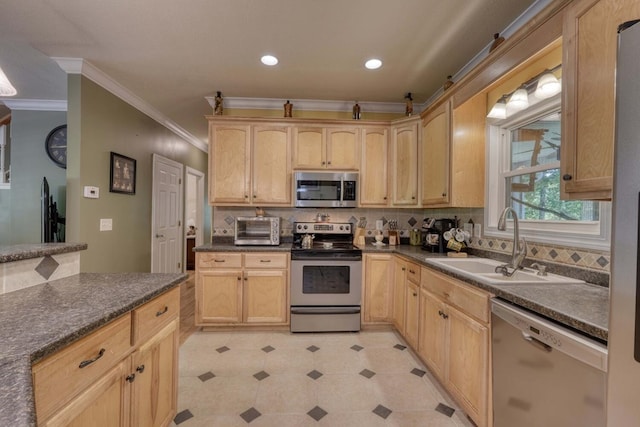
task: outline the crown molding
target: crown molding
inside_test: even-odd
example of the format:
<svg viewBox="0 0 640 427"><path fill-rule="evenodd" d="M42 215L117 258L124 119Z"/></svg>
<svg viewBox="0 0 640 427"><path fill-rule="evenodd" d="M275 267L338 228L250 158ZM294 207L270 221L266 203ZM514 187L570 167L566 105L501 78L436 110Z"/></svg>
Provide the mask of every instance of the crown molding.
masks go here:
<svg viewBox="0 0 640 427"><path fill-rule="evenodd" d="M274 98L227 97L224 97L224 108L236 109L281 110L287 99ZM353 105L353 101L325 100L297 99L288 99L293 104L296 110L307 111L332 111L351 112ZM357 101L363 112L384 113L394 113L401 114L405 112L405 102L375 102ZM213 109L215 105L215 96L206 96L205 98ZM422 106L422 104L414 104L414 108Z"/></svg>
<svg viewBox="0 0 640 427"><path fill-rule="evenodd" d="M0 99L0 101L10 109L15 110L44 111L67 111L67 100L56 100L34 99Z"/></svg>
<svg viewBox="0 0 640 427"><path fill-rule="evenodd" d="M81 74L111 93L145 114L174 133L205 153L208 152L208 144L200 140L157 110L150 105L145 101L121 85L105 73L89 62L81 58L69 58L55 57L53 58L63 70L69 74Z"/></svg>

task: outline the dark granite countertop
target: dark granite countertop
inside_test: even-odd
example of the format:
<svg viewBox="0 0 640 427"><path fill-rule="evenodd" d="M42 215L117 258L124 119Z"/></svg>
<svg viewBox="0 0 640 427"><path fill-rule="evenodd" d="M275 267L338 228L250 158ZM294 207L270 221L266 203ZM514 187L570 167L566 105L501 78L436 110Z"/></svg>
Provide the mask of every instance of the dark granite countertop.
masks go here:
<svg viewBox="0 0 640 427"><path fill-rule="evenodd" d="M92 332L113 319L139 306L179 284L187 278L187 274L117 273L83 273L76 275L5 294L0 296L0 426L35 426L35 418L31 372L31 365L54 352Z"/></svg>
<svg viewBox="0 0 640 427"><path fill-rule="evenodd" d="M1 245L0 246L0 263L4 263L42 257L49 255L53 255L57 254L75 252L87 249L88 245L85 243L37 243L35 244Z"/></svg>
<svg viewBox="0 0 640 427"><path fill-rule="evenodd" d="M445 257L445 254L432 253L425 251L419 246L402 245L396 246L385 245L381 246L374 245L371 240L361 248L364 253L385 253L401 255L415 262L441 272L489 292L496 296L592 337L606 342L608 338L609 290L604 286L589 283L589 272L583 277L576 277L588 281L583 284L570 284L502 285L491 285L462 276L433 263L429 263L429 259ZM196 251L210 252L285 251L290 250L291 244L287 243L276 246L237 246L222 243L205 245L195 248ZM558 274L572 277L572 275L560 267L548 271Z"/></svg>

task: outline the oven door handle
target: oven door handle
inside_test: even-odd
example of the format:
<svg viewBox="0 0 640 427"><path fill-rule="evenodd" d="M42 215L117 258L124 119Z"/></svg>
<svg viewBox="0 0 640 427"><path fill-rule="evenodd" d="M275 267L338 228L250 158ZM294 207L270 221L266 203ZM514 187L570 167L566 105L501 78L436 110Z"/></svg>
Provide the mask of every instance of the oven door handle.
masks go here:
<svg viewBox="0 0 640 427"><path fill-rule="evenodd" d="M291 314L306 315L329 314L357 314L361 312L360 307L291 307Z"/></svg>

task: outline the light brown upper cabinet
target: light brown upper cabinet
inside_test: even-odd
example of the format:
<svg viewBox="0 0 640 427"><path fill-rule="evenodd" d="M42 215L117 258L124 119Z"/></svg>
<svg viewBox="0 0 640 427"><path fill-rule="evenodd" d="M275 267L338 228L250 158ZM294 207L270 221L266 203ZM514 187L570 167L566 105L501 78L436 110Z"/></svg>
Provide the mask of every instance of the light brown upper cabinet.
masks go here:
<svg viewBox="0 0 640 427"><path fill-rule="evenodd" d="M418 152L419 130L418 124L419 118L413 119L392 124L391 129L392 138L391 153L392 205L397 206L419 206L418 183Z"/></svg>
<svg viewBox="0 0 640 427"><path fill-rule="evenodd" d="M302 126L293 128L293 169L324 169L347 170L358 170L359 163L360 146L358 136L360 131L356 128L346 127L307 127Z"/></svg>
<svg viewBox="0 0 640 427"><path fill-rule="evenodd" d="M291 204L290 163L291 143L290 128L284 126L239 124L210 124L209 174L210 184L210 203L214 205L241 205L254 204L264 206L282 205L287 206Z"/></svg>
<svg viewBox="0 0 640 427"><path fill-rule="evenodd" d="M600 200L611 199L612 186L615 112L615 78L617 43L617 27L623 22L640 17L640 3L635 0L574 0L564 13L563 40L563 67L562 150L562 199Z"/></svg>
<svg viewBox="0 0 640 427"><path fill-rule="evenodd" d="M209 138L209 199L211 204L233 204L237 205L250 203L249 192L250 179L249 175L250 167L250 159L249 155L251 134L250 125L210 125Z"/></svg>
<svg viewBox="0 0 640 427"><path fill-rule="evenodd" d="M388 128L364 128L361 130L362 136L362 157L360 171L360 205L364 207L382 207L387 206L389 202L388 191L388 159L389 149Z"/></svg>
<svg viewBox="0 0 640 427"><path fill-rule="evenodd" d="M423 206L445 206L449 204L450 184L449 176L450 154L450 101L447 101L427 115L423 123L421 161L422 174L421 199Z"/></svg>
<svg viewBox="0 0 640 427"><path fill-rule="evenodd" d="M453 109L452 119L450 177L451 181L449 203L452 207L484 207L485 167L486 111L486 94L480 93Z"/></svg>

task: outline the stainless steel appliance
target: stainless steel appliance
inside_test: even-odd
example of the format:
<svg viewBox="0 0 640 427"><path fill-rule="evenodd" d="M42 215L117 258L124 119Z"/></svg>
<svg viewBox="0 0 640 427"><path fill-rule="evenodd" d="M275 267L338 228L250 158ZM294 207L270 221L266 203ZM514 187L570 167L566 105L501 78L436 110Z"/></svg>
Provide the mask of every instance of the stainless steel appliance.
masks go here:
<svg viewBox="0 0 640 427"><path fill-rule="evenodd" d="M257 217L236 217L235 222L234 245L279 245L280 241L280 217Z"/></svg>
<svg viewBox="0 0 640 427"><path fill-rule="evenodd" d="M348 223L295 223L291 256L290 294L291 308L291 332L360 331L361 296L362 292L362 251L352 244L353 236L352 224Z"/></svg>
<svg viewBox="0 0 640 427"><path fill-rule="evenodd" d="M358 174L354 172L330 172L296 172L294 175L294 198L296 207L323 207L346 208L357 207L358 178Z"/></svg>
<svg viewBox="0 0 640 427"><path fill-rule="evenodd" d="M612 234L611 241L611 264L609 338L609 363L607 397L607 426L616 427L637 426L640 419L640 404L638 398L640 387L640 302L639 247L640 243L639 230L640 215L639 204L640 182L640 78L640 24L636 21L623 24L619 31L616 76L616 119Z"/></svg>
<svg viewBox="0 0 640 427"><path fill-rule="evenodd" d="M502 301L494 299L492 303L492 350L494 427L602 427L606 425L605 404L607 356L606 346Z"/></svg>

